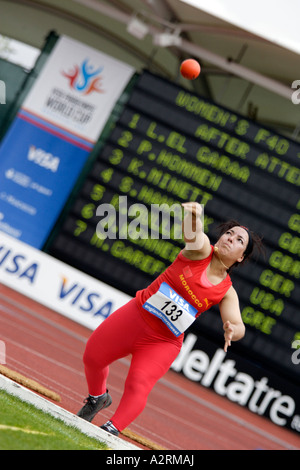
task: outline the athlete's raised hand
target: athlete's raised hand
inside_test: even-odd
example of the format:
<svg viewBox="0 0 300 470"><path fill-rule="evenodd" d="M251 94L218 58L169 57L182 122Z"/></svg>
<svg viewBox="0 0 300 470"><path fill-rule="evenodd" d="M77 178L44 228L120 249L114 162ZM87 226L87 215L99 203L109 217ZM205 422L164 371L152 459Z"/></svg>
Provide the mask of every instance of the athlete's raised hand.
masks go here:
<svg viewBox="0 0 300 470"><path fill-rule="evenodd" d="M233 337L234 333L234 327L230 321L226 321L223 326L224 332L225 343L224 347L224 351L227 352L228 346L231 346L231 341Z"/></svg>

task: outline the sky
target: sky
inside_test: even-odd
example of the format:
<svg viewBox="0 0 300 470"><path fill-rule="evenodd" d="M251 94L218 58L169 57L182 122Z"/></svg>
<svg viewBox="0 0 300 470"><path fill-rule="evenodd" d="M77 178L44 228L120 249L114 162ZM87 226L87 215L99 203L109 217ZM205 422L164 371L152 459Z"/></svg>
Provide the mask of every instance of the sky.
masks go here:
<svg viewBox="0 0 300 470"><path fill-rule="evenodd" d="M180 0L184 3L191 5L241 28L299 54L300 54L300 36L299 32L300 10L300 0L284 0L284 2L269 0L252 0L248 2L241 0Z"/></svg>

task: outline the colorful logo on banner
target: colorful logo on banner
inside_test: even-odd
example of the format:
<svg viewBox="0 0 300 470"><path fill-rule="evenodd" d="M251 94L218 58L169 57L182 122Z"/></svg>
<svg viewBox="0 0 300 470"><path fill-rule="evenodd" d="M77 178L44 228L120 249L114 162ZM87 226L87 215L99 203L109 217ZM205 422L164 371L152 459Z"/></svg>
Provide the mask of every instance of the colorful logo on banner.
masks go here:
<svg viewBox="0 0 300 470"><path fill-rule="evenodd" d="M93 65L89 65L88 59L85 59L80 66L74 65L73 69L67 72L63 71L62 75L68 79L70 88L79 92L85 95L89 95L94 92L100 93L104 93L104 90L102 88L102 77L98 76L103 72L104 67L102 67L95 69Z"/></svg>
<svg viewBox="0 0 300 470"><path fill-rule="evenodd" d="M86 162L120 95L135 70L126 64L70 38L63 36L57 42L34 85L30 91L9 130L1 143L0 152L0 230L38 249L42 249L79 177Z"/></svg>

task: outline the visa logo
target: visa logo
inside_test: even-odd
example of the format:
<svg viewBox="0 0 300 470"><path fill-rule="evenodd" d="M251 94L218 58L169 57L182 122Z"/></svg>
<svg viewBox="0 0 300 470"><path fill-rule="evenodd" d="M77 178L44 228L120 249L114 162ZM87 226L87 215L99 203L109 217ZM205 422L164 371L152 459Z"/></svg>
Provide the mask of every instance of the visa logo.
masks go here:
<svg viewBox="0 0 300 470"><path fill-rule="evenodd" d="M169 290L170 298L176 302L176 303L182 307L187 311L189 312L189 303L184 300L186 299L184 299L175 292L170 289Z"/></svg>
<svg viewBox="0 0 300 470"><path fill-rule="evenodd" d="M20 279L26 279L30 284L34 284L37 274L39 265L27 260L23 254L15 254L12 250L7 248L3 246L0 246L0 269L2 269L7 273L14 275Z"/></svg>
<svg viewBox="0 0 300 470"><path fill-rule="evenodd" d="M64 277L61 284L60 290L58 294L60 299L62 300L66 299L72 306L76 306L80 311L92 313L93 316L97 316L99 315L104 318L107 318L113 310L113 302L109 301L103 302L99 293L90 291L85 287L80 285L77 283L73 283L69 284L68 279Z"/></svg>
<svg viewBox="0 0 300 470"><path fill-rule="evenodd" d="M53 173L57 172L60 162L60 161L59 157L54 156L50 153L47 152L42 149L37 148L33 145L31 145L29 149L28 156L28 160L33 162L38 165L44 168L53 172Z"/></svg>

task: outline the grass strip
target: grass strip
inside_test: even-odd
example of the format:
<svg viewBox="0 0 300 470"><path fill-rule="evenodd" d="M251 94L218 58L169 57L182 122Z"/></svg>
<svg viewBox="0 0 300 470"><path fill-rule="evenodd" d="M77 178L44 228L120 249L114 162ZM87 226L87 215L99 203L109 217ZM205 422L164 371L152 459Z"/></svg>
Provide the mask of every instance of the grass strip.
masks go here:
<svg viewBox="0 0 300 470"><path fill-rule="evenodd" d="M78 429L67 425L62 421L56 418L13 396L0 389L0 450L104 450L109 448L105 444L80 432Z"/></svg>

